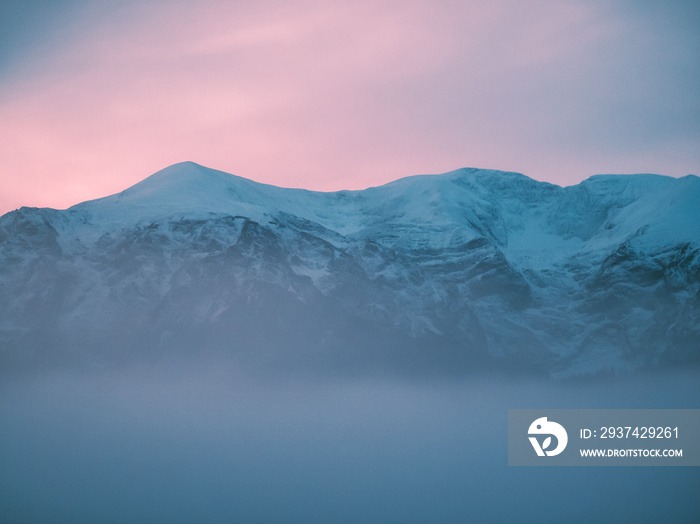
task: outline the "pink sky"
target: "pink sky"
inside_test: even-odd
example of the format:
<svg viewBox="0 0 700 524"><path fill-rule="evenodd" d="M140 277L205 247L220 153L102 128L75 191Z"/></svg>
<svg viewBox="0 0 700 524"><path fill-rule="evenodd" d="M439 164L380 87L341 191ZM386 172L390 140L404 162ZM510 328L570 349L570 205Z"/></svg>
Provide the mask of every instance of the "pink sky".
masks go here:
<svg viewBox="0 0 700 524"><path fill-rule="evenodd" d="M687 2L509 1L213 1L111 2L74 0L60 4L39 0L6 3L4 52L0 70L0 214L24 205L64 208L81 201L118 192L172 163L188 160L265 183L320 190L359 189L415 174L438 173L466 166L518 171L540 180L569 185L598 173L654 172L674 176L697 173L700 160L698 9Z"/></svg>

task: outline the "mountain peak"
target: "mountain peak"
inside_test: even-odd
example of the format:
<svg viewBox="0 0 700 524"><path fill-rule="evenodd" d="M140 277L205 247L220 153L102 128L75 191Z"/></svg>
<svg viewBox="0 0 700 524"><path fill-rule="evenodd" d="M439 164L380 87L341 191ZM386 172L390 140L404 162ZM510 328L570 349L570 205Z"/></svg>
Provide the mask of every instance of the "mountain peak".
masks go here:
<svg viewBox="0 0 700 524"><path fill-rule="evenodd" d="M157 172L118 194L119 198L139 196L160 197L167 196L172 197L174 192L183 193L194 195L217 188L223 185L229 186L238 178L233 175L207 168L193 162L188 161L171 165Z"/></svg>
<svg viewBox="0 0 700 524"><path fill-rule="evenodd" d="M111 223L141 220L151 220L174 215L208 215L212 213L234 213L258 200L254 194L259 192L262 184L220 171L208 168L189 161L175 164L161 170L121 192L107 197L82 203L72 207L74 211L88 212L96 217L101 216ZM252 215L259 215L248 208Z"/></svg>

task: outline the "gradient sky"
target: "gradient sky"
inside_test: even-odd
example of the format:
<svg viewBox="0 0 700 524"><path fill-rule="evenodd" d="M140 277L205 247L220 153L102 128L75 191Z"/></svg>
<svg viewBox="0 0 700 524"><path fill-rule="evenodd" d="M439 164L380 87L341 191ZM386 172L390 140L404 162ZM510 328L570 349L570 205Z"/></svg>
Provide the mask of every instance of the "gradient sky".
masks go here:
<svg viewBox="0 0 700 524"><path fill-rule="evenodd" d="M321 190L359 189L414 174L439 173L466 166L518 171L538 179L569 186L597 173L651 172L674 176L700 172L700 2L691 0L530 0L410 0L396 1L230 0L123 0L3 0L0 4L0 214L24 205L63 208L84 200L118 192L171 163L190 160L264 183Z"/></svg>

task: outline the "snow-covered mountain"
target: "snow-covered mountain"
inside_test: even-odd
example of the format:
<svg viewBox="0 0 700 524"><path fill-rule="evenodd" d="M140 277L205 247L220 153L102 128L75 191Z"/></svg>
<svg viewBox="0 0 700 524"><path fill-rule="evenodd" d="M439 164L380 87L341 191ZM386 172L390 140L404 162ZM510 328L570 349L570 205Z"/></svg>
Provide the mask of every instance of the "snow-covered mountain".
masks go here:
<svg viewBox="0 0 700 524"><path fill-rule="evenodd" d="M86 202L65 210L22 208L0 217L0 356L4 366L77 359L115 360L210 352L231 356L242 364L274 369L320 369L351 373L378 371L459 373L492 365L562 376L672 365L697 364L700 360L700 179L692 175L678 179L654 175L596 176L569 188L534 181L520 174L467 168L442 175L413 176L367 190L323 193L264 185L187 162L166 168L117 195Z"/></svg>

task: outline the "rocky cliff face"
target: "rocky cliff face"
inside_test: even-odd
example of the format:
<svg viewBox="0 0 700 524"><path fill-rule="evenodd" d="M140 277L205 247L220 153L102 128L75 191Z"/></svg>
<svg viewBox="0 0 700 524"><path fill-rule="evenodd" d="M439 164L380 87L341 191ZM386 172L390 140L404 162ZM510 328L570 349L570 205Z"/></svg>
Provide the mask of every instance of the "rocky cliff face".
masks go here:
<svg viewBox="0 0 700 524"><path fill-rule="evenodd" d="M411 177L369 190L319 193L266 186L190 163L170 167L119 194L64 210L23 208L0 217L0 358L7 365L92 359L106 361L209 352L231 356L243 364L280 369L294 368L357 373L377 371L461 373L491 365L563 376L700 362L700 179L693 176L675 179L651 175L596 176L576 186L561 188L512 173L467 169L440 175Z"/></svg>

